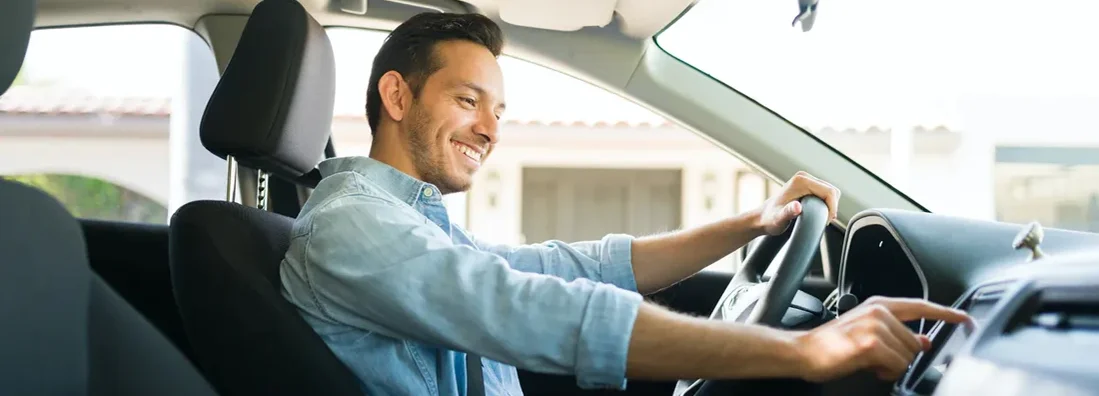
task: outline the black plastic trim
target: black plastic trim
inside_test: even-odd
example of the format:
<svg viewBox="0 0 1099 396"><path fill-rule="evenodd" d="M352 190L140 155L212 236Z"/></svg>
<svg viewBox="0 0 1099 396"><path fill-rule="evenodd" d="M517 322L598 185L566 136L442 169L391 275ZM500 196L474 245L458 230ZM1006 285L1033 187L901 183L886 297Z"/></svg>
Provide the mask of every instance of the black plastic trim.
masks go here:
<svg viewBox="0 0 1099 396"><path fill-rule="evenodd" d="M851 221L848 232L843 244L842 255L837 286L841 293L847 293L851 288L846 279L847 266L851 243L860 228L870 226L883 226L898 243L919 278L923 291L922 298L926 300L929 296L929 286L925 275L918 263L911 250L905 243L895 228L885 217L874 211L864 211L854 216ZM922 318L920 324L920 332L922 333L926 322Z"/></svg>

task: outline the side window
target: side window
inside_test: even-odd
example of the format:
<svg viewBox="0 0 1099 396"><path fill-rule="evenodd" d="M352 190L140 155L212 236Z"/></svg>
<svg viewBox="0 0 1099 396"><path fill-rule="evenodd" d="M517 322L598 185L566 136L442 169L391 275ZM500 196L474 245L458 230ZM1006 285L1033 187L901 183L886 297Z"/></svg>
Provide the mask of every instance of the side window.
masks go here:
<svg viewBox="0 0 1099 396"><path fill-rule="evenodd" d="M60 200L76 217L129 222L165 223L175 208L186 202L202 198L217 198L224 195L223 162L203 149L198 141L198 121L219 75L209 46L195 32L173 25L151 24L42 29L33 32L23 67L13 87L0 98L0 176L40 188Z"/></svg>
<svg viewBox="0 0 1099 396"><path fill-rule="evenodd" d="M500 61L505 77L508 107L501 124L501 144L478 173L470 192L447 196L451 219L482 238L504 243L534 243L554 239L570 242L599 238L608 233L624 233L641 236L704 224L760 205L778 185L706 140L633 103L597 87L545 67L504 56ZM371 136L364 114L366 89L372 60L386 33L341 28L328 29L337 60L337 109L334 115L333 138L338 156L368 155ZM732 271L738 258L735 254L711 266L709 270Z"/></svg>

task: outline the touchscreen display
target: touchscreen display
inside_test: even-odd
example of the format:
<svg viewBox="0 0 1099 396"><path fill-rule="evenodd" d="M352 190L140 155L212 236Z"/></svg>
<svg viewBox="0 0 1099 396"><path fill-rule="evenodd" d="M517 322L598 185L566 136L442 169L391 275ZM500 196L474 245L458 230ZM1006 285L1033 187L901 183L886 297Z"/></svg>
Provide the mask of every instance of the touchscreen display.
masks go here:
<svg viewBox="0 0 1099 396"><path fill-rule="evenodd" d="M952 330L949 338L936 355L925 371L922 377L927 377L929 373L940 376L945 373L948 368L953 356L963 345L967 343L975 331L979 323L965 323L954 326Z"/></svg>
<svg viewBox="0 0 1099 396"><path fill-rule="evenodd" d="M928 352L933 354L930 362L918 362L917 370L922 369L910 388L920 394L930 394L947 370L954 356L973 336L978 328L983 325L999 298L999 292L995 295L986 294L967 301L963 309L973 318L973 322L951 325L945 325L941 327L935 337L935 348ZM924 358L928 357L926 353Z"/></svg>

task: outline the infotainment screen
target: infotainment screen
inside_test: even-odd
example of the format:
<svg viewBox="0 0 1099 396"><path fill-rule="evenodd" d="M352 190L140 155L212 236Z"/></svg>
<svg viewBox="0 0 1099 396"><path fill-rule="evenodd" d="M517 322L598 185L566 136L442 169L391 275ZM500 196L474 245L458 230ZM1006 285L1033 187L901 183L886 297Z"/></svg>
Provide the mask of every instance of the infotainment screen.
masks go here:
<svg viewBox="0 0 1099 396"><path fill-rule="evenodd" d="M979 323L965 323L954 327L947 336L949 337L932 359L918 379L915 385L915 389L928 388L933 388L947 371L955 353L959 350L967 343L974 333ZM921 384L921 382L931 382L927 384Z"/></svg>
<svg viewBox="0 0 1099 396"><path fill-rule="evenodd" d="M976 292L965 302L959 306L973 318L973 322L956 325L944 324L933 336L933 348L921 356L916 363L913 374L904 386L916 394L930 395L948 368L955 354L968 342L979 327L983 326L991 311L1002 295L1003 287L986 287Z"/></svg>

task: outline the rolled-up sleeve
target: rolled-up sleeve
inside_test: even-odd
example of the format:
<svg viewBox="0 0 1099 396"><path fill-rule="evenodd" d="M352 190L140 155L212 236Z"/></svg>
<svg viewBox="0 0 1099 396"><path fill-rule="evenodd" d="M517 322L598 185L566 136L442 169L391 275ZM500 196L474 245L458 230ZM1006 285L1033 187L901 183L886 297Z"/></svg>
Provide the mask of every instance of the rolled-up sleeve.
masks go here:
<svg viewBox="0 0 1099 396"><path fill-rule="evenodd" d="M576 276L569 280L553 276L515 270L499 255L454 243L442 230L412 211L366 195L351 195L328 202L328 206L315 211L306 247L305 277L321 312L327 319L392 337L409 339L457 350L473 352L501 362L537 372L577 375L580 387L624 388L628 342L642 297L624 288L633 284L632 272L628 275L601 265L602 279L615 279L617 286ZM621 252L623 242L607 242L593 248L616 260L628 259L628 248Z"/></svg>
<svg viewBox="0 0 1099 396"><path fill-rule="evenodd" d="M630 291L638 291L632 267L632 244L634 237L622 234L610 234L600 240L569 243L553 240L541 243L516 246L498 244L474 238L474 242L482 249L504 257L510 266L516 270L550 275L569 280L584 278L611 284Z"/></svg>

